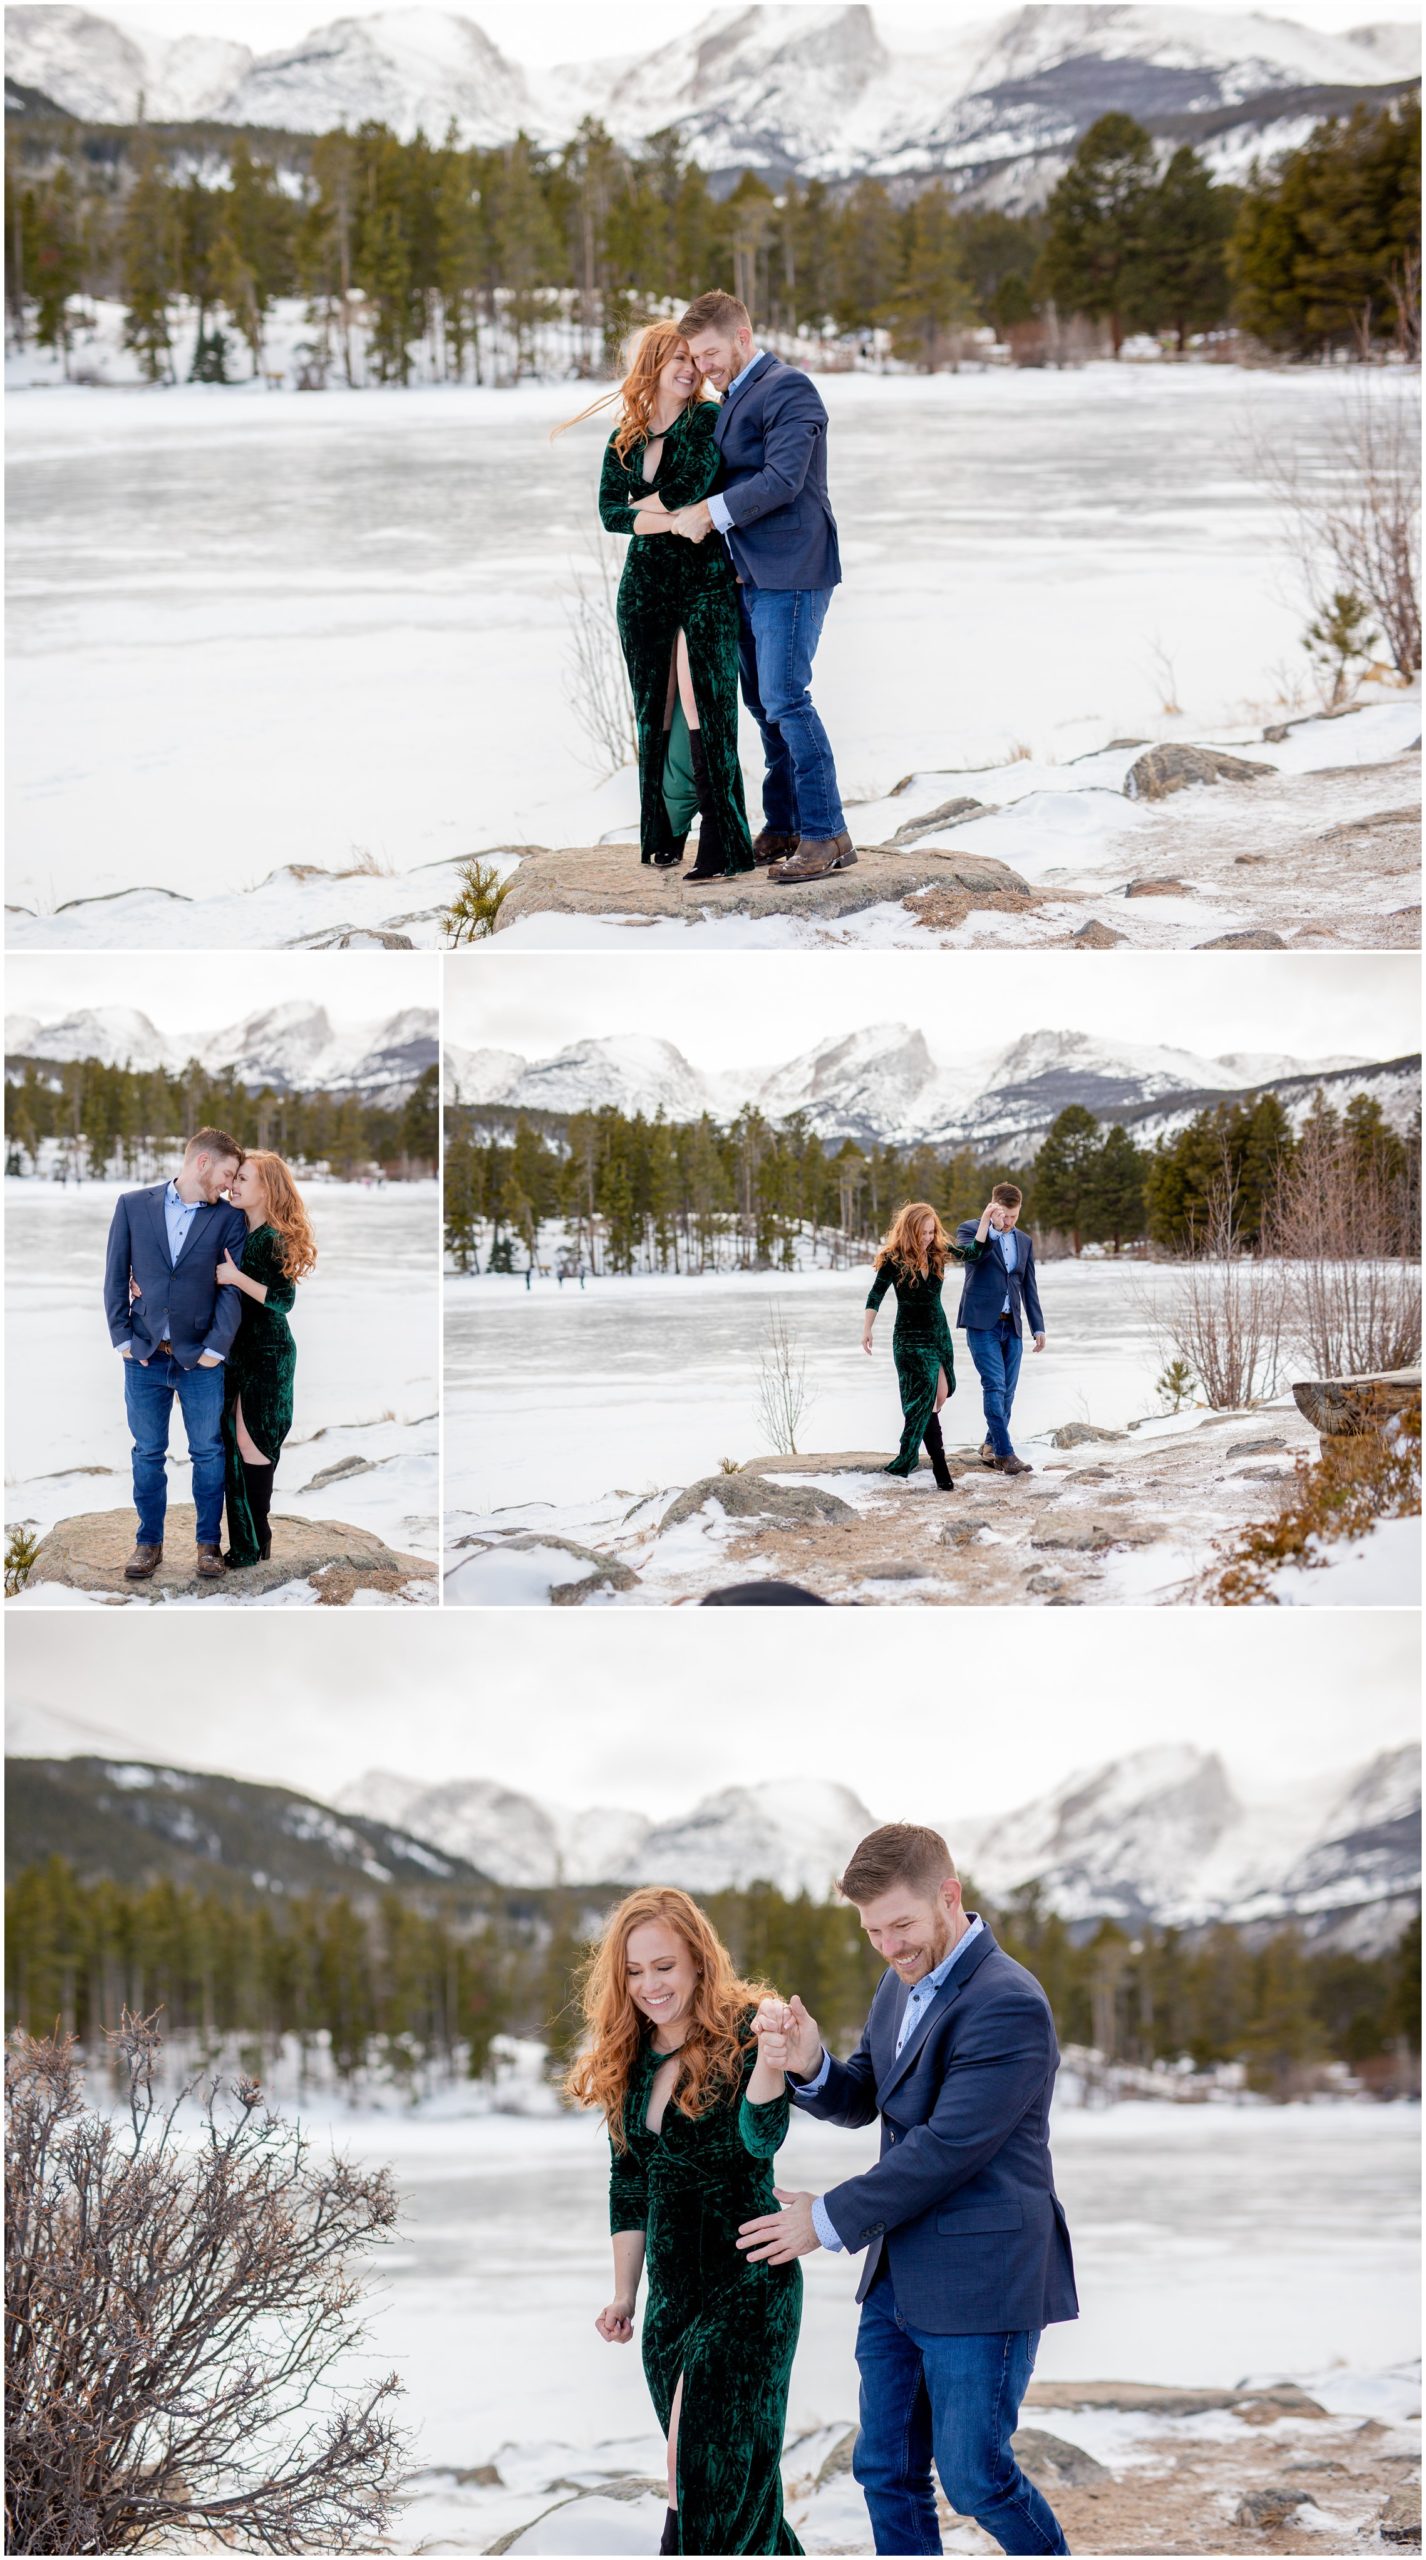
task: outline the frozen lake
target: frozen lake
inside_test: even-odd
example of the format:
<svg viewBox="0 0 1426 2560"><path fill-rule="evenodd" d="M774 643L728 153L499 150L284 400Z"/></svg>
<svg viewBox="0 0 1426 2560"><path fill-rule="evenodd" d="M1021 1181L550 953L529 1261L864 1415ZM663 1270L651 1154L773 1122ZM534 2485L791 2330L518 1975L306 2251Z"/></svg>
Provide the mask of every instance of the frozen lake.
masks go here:
<svg viewBox="0 0 1426 2560"><path fill-rule="evenodd" d="M1224 2386L1251 2379L1339 2375L1405 2360L1418 2352L1418 2111L1404 2106L1186 2107L1130 2103L1106 2112L1059 2109L1054 2134L1057 2181L1074 2240L1082 2318L1045 2333L1037 2373L1042 2380L1109 2379ZM405 2200L402 2248L386 2259L372 2342L376 2370L396 2364L408 2384L416 2466L474 2466L531 2440L580 2448L647 2438L647 2467L657 2468L657 2442L636 2355L604 2347L591 2325L610 2290L604 2138L591 2122L488 2116L464 2120L337 2118L331 2130L340 2148L392 2162ZM804 2265L807 2298L789 2409L789 2433L855 2415L853 2267L817 2252ZM779 2184L821 2189L871 2163L876 2137L797 2122L779 2159Z"/></svg>
<svg viewBox="0 0 1426 2560"><path fill-rule="evenodd" d="M870 1265L845 1273L591 1280L586 1287L495 1276L445 1282L447 1509L480 1513L535 1500L584 1501L624 1487L634 1494L716 1472L723 1456L744 1460L767 1448L758 1419L758 1366L774 1301L789 1320L815 1397L797 1439L804 1451L896 1448L902 1426L891 1349L893 1311L888 1301L878 1316L871 1358L860 1349L862 1311L871 1279ZM1154 1409L1154 1382L1163 1367L1151 1302L1173 1284L1167 1270L1103 1260L1044 1264L1039 1279L1049 1338L1043 1355L1025 1349L1015 1407L1016 1446L1076 1419L1113 1429ZM947 1418L947 1444L979 1443L983 1433L979 1383L962 1334L953 1331L957 1385ZM948 1319L954 1322L960 1280L953 1271L944 1290Z"/></svg>
<svg viewBox="0 0 1426 2560"><path fill-rule="evenodd" d="M633 774L599 781L569 699L569 602L578 578L591 579L599 425L547 442L585 388L564 384L501 392L453 388L301 397L204 390L54 389L11 396L9 418L11 900L45 914L69 899L148 883L205 899L252 887L280 864L368 862L397 873L510 842L586 843L633 820ZM1330 375L1098 364L1077 373L822 378L846 574L818 659L818 689L849 800L876 799L913 768L986 765L1023 751L1053 763L1128 730L1165 734L1169 699L1199 731L1270 710L1280 665L1301 676L1304 607L1246 453L1253 434L1285 453L1319 449L1342 393Z"/></svg>
<svg viewBox="0 0 1426 2560"><path fill-rule="evenodd" d="M295 1419L279 1470L274 1508L309 1517L342 1518L411 1553L434 1554L437 1543L437 1202L434 1182L367 1188L357 1184L312 1184L306 1195L320 1254L316 1272L301 1285L291 1321L297 1344ZM115 1198L129 1184L90 1182L75 1186L6 1180L8 1410L6 1432L7 1516L49 1527L57 1518L129 1503L129 1446L118 1357L109 1341L102 1300L104 1246ZM368 1458L370 1470L303 1496L309 1478L348 1457ZM170 1444L174 1499L186 1500L186 1449L177 1415Z"/></svg>

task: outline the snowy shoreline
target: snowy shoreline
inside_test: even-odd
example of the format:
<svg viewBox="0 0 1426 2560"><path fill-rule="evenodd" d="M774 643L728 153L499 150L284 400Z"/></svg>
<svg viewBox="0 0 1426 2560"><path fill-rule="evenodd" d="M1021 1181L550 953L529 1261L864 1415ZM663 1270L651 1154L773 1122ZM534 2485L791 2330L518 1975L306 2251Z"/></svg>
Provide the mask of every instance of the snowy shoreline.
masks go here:
<svg viewBox="0 0 1426 2560"><path fill-rule="evenodd" d="M636 815L633 771L595 780L566 681L573 600L598 584L591 495L599 437L546 440L569 405L569 385L264 399L207 391L72 391L14 403L10 415L14 687L10 942L25 948L289 944L384 930L431 948L461 860L477 852L511 865L522 845L589 846L627 841ZM931 803L894 787L918 775L943 799L956 775L1001 809L968 829L967 844L1048 877L1110 871L1123 843L1086 839L1087 817L1129 818L1145 852L1164 813L1133 809L1113 783L1087 790L1083 757L1123 756L1115 737L1260 743L1264 727L1308 711L1299 641L1304 612L1273 505L1245 458L1253 438L1314 456L1341 390L1331 377L1099 364L1076 374L825 378L847 577L818 659L819 697L862 843ZM1237 900L1218 896L1187 926L1155 898L1125 908L1126 932L1199 940L1253 908L1239 871ZM642 923L644 932L747 944L800 929L778 917ZM1385 720L1398 755L1412 735L1409 706L1387 700L1336 727L1328 764ZM926 938L926 925L878 906L838 938ZM1172 830L1221 827L1226 792L1176 795ZM586 918L512 925L515 940L588 938ZM190 848L193 806L205 810L201 887ZM90 707L81 751L67 710L77 687ZM150 529L141 580L130 530L138 509ZM1013 942L1022 919L1005 914L985 929Z"/></svg>

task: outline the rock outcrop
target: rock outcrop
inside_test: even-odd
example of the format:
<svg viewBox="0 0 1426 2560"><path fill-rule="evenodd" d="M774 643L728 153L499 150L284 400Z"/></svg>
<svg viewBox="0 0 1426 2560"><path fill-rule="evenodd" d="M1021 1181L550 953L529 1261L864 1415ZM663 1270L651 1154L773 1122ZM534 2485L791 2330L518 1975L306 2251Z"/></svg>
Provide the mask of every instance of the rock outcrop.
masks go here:
<svg viewBox="0 0 1426 2560"><path fill-rule="evenodd" d="M1263 762L1246 760L1211 747L1172 743L1152 747L1137 759L1123 785L1125 797L1140 800L1160 800L1184 788L1234 782L1252 782L1275 773L1276 768Z"/></svg>
<svg viewBox="0 0 1426 2560"><path fill-rule="evenodd" d="M1354 1378L1296 1382L1291 1390L1298 1409L1323 1437L1335 1438L1380 1434L1393 1419L1421 1401L1421 1370L1417 1367Z"/></svg>
<svg viewBox="0 0 1426 2560"><path fill-rule="evenodd" d="M725 914L763 917L771 913L834 918L938 888L969 893L980 899L1029 899L1029 886L1010 866L987 855L896 843L860 849L856 866L814 881L780 888L767 870L685 886L690 864L664 872L641 864L636 844L526 851L497 916L496 931L505 931L523 919L552 913L656 921L694 921Z"/></svg>
<svg viewBox="0 0 1426 2560"><path fill-rule="evenodd" d="M167 1601L192 1597L220 1605L259 1598L296 1582L307 1582L323 1605L346 1605L361 1592L424 1600L429 1594L419 1586L434 1584L435 1568L429 1561L395 1551L373 1534L342 1522L273 1515L271 1559L210 1582L194 1572L196 1519L192 1506L169 1504L163 1561L150 1581L130 1584L122 1571L134 1547L135 1519L129 1508L73 1516L56 1524L42 1540L26 1586L53 1585L58 1606L66 1589L120 1601Z"/></svg>

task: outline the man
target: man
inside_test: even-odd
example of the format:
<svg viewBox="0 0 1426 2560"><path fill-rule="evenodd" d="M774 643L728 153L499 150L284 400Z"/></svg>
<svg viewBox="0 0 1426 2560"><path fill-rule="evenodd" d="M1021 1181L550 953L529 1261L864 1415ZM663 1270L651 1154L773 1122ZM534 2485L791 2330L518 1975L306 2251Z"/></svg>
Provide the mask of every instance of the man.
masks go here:
<svg viewBox="0 0 1426 2560"><path fill-rule="evenodd" d="M169 1181L121 1195L114 1211L107 1244L104 1294L111 1339L123 1358L126 1411L133 1442L132 1481L138 1521L135 1551L123 1571L135 1583L152 1578L162 1558L167 1494L167 1451L174 1398L180 1404L190 1456L196 1519L196 1571L205 1581L222 1579L221 1532L225 1472L223 1442L224 1360L240 1321L243 1299L236 1288L218 1289L215 1272L227 1253L240 1260L247 1234L245 1217L222 1197L244 1158L238 1143L217 1128L204 1127L188 1140L179 1172Z"/></svg>
<svg viewBox="0 0 1426 2560"><path fill-rule="evenodd" d="M967 1272L957 1316L981 1381L987 1437L980 1450L983 1463L1011 1476L1033 1471L1014 1451L1009 1426L1022 1355L1022 1312L1029 1317L1035 1354L1043 1351L1046 1338L1035 1273L1033 1239L1016 1231L1023 1198L1020 1188L1008 1182L995 1185L991 1198L989 1248ZM962 1221L957 1232L957 1242L966 1245L979 1233L974 1222Z"/></svg>
<svg viewBox="0 0 1426 2560"><path fill-rule="evenodd" d="M764 825L753 844L754 858L773 882L793 884L852 866L857 858L845 825L832 750L809 692L813 659L841 566L827 483L827 412L810 379L755 345L748 309L730 294L713 291L694 300L678 324L700 369L722 396L715 434L727 482L723 490L674 515L673 531L699 541L715 531L726 538L738 574L741 617L740 672L743 697L761 733L765 752Z"/></svg>
<svg viewBox="0 0 1426 2560"><path fill-rule="evenodd" d="M866 2499L877 2553L928 2554L940 2552L932 2463L950 2503L1012 2554L1066 2553L1068 2544L1049 2504L1020 2469L1010 2445L1044 2326L1078 2316L1068 2228L1053 2183L1047 2124L1059 2056L1049 2003L1035 1978L1002 1952L980 1916L965 1912L955 1866L941 1836L916 1824L883 1825L859 1844L839 1885L886 1964L858 2049L845 2064L829 2056L800 1999L764 2002L758 2032L785 2033L790 2096L808 2115L851 2128L882 2118L878 2165L819 2196L777 2189L783 2210L743 2224L738 2245L753 2259L779 2264L818 2248L867 2253L859 2288L860 2424L852 2468Z"/></svg>

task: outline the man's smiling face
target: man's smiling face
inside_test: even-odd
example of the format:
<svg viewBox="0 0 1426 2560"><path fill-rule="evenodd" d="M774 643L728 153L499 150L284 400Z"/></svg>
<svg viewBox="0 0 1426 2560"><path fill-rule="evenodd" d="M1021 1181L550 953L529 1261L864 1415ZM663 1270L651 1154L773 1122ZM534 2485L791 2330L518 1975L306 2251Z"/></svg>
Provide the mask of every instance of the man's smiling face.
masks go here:
<svg viewBox="0 0 1426 2560"><path fill-rule="evenodd" d="M689 340L690 352L701 373L721 393L742 369L752 352L751 331L739 330L733 337L725 337L708 327Z"/></svg>

